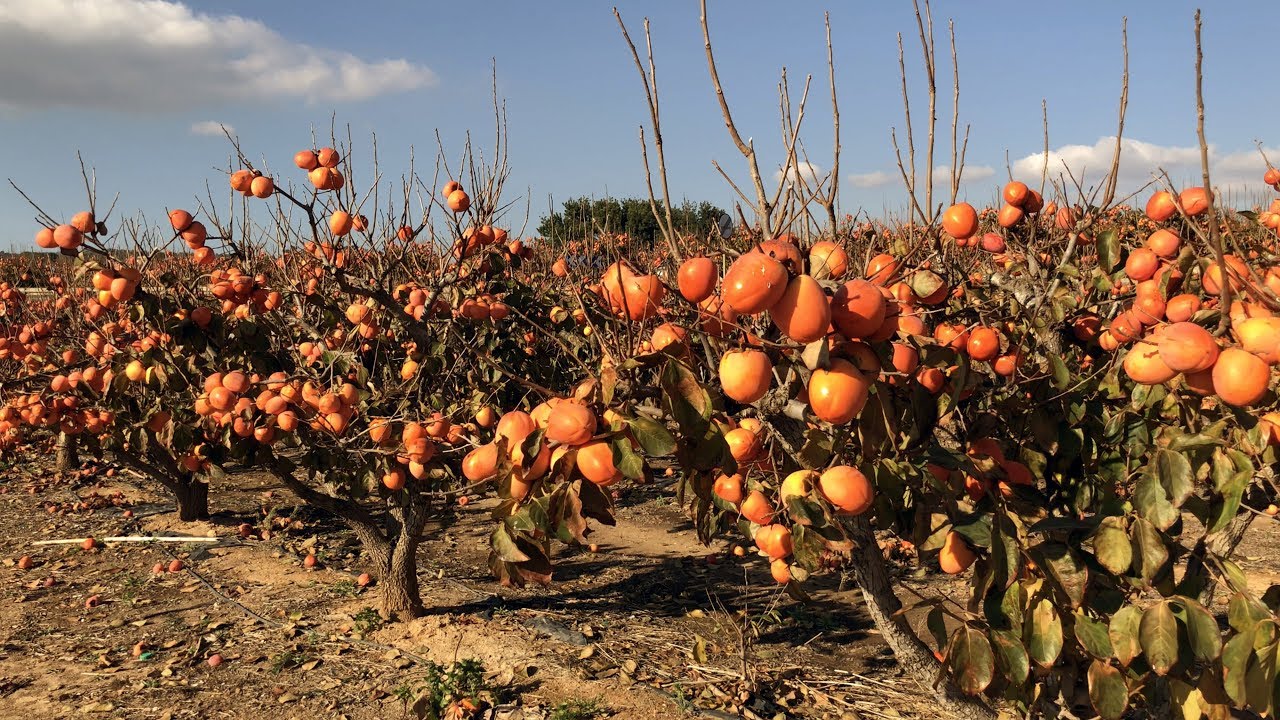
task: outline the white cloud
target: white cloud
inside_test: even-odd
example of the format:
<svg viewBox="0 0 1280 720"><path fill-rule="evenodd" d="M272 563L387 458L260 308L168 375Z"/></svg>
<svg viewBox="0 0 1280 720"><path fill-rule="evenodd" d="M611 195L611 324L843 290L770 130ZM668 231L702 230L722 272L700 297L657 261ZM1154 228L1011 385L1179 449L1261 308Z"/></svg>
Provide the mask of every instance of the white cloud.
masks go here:
<svg viewBox="0 0 1280 720"><path fill-rule="evenodd" d="M224 136L224 126L227 133L234 135L235 131L234 127L228 124L212 120L206 120L193 123L190 128L190 132L195 135L208 136L216 136L220 137Z"/></svg>
<svg viewBox="0 0 1280 720"><path fill-rule="evenodd" d="M872 172L850 175L848 180L851 185L857 188L873 188L901 182L901 176L899 172L874 171ZM987 166L964 165L961 184L991 178L995 173L994 168ZM941 187L949 187L951 173L950 166L944 165L937 165L933 170L935 190ZM921 190L926 179L921 177Z"/></svg>
<svg viewBox="0 0 1280 720"><path fill-rule="evenodd" d="M858 188L870 188L883 186L888 184L899 177L883 171L874 171L872 172L850 175L848 179L850 184Z"/></svg>
<svg viewBox="0 0 1280 720"><path fill-rule="evenodd" d="M803 161L797 161L795 166L787 168L786 177L789 184L795 184L797 177L802 177L809 189L816 189L818 183L825 179L827 175L826 171L819 165ZM775 174L775 182L782 182L784 175L781 168Z"/></svg>
<svg viewBox="0 0 1280 720"><path fill-rule="evenodd" d="M169 0L7 0L0 3L0 107L35 110L57 107L81 107L140 112L180 110L240 101L301 100L331 104L421 88L438 81L431 69L400 59L366 60L345 52L319 48L287 39L261 22L229 14L206 14Z"/></svg>
<svg viewBox="0 0 1280 720"><path fill-rule="evenodd" d="M1166 146L1125 138L1122 142L1118 190L1121 196L1136 191L1163 169L1175 185L1200 184L1201 170L1199 146ZM1064 177L1070 188L1071 180L1064 167L1070 168L1072 174L1087 189L1102 182L1110 166L1115 147L1115 136L1101 138L1092 145L1068 145L1050 150L1048 168L1049 178ZM1215 145L1209 145L1212 184L1222 190L1245 192L1266 189L1261 179L1266 166L1257 150L1222 153ZM1016 161L1012 168L1014 177L1026 181L1039 181L1045 155L1041 152L1028 155ZM1274 159L1280 155L1280 149L1266 148L1267 155ZM1164 186L1161 180L1156 186Z"/></svg>
<svg viewBox="0 0 1280 720"><path fill-rule="evenodd" d="M987 166L970 165L966 164L962 169L961 183L986 179L994 176L995 172L994 168ZM934 167L933 176L935 186L949 186L951 175L951 167L941 164Z"/></svg>

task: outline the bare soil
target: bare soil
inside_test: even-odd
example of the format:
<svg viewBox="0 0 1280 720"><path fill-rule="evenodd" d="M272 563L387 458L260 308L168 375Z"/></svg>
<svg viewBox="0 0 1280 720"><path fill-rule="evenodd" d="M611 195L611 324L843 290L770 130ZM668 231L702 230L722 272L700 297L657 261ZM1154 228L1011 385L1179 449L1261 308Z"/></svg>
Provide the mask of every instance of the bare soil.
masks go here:
<svg viewBox="0 0 1280 720"><path fill-rule="evenodd" d="M483 663L493 690L491 718L550 718L558 704L593 699L615 717L641 719L689 716L784 718L938 718L925 689L903 677L863 611L857 588L840 589L834 576L808 582L812 600L803 604L782 593L753 551L738 559L727 545L703 548L667 488L656 486L622 489L618 527L596 527L597 552L560 547L552 586L509 589L495 584L486 566L490 502L471 502L444 525L430 526L420 550L420 578L428 615L409 623L383 624L376 618L376 587L359 588L355 578L366 569L353 534L260 474L239 472L212 488L210 522L179 523L169 500L135 475L103 468L59 475L42 447L0 467L0 560L0 718L279 718L409 718L404 698L422 688L425 663L475 658ZM1241 548L1240 562L1263 589L1276 579L1276 523L1259 520ZM217 537L218 543L111 543L87 553L77 545L33 546L33 541L91 536L172 535ZM956 580L903 566L903 581L924 594L964 592ZM240 523L272 531L268 539L238 537ZM153 574L153 566L182 558L183 570ZM309 551L321 561L315 570L302 565ZM28 554L35 567L21 571L16 561ZM214 669L205 661L216 652L225 661Z"/></svg>

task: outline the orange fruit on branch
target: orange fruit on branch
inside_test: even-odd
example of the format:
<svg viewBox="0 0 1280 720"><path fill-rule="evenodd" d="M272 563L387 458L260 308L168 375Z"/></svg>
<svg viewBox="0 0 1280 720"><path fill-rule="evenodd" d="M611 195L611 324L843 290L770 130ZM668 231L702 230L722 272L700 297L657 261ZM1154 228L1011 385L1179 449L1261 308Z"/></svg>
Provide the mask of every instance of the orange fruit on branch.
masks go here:
<svg viewBox="0 0 1280 720"><path fill-rule="evenodd" d="M874 489L866 476L856 468L848 465L837 465L822 472L817 483L820 494L842 514L849 515L859 515L870 509L874 502Z"/></svg>
<svg viewBox="0 0 1280 720"><path fill-rule="evenodd" d="M833 424L844 424L858 416L867 402L870 386L868 379L849 361L841 359L832 359L827 369L818 368L813 371L807 386L808 401L811 409L818 418Z"/></svg>
<svg viewBox="0 0 1280 720"><path fill-rule="evenodd" d="M726 352L721 358L718 369L720 383L725 395L740 403L750 404L764 396L771 386L773 365L765 353L758 350L747 349Z"/></svg>
<svg viewBox="0 0 1280 720"><path fill-rule="evenodd" d="M725 303L738 313L752 315L771 308L785 293L788 283L787 271L780 262L762 253L753 251L740 256L729 268L724 277L721 296Z"/></svg>

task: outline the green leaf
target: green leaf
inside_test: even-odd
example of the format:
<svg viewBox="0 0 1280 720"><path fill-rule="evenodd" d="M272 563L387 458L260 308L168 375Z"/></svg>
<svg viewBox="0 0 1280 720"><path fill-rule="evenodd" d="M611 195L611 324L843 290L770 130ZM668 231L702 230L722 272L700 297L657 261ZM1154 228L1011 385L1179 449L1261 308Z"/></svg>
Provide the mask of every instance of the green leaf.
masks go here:
<svg viewBox="0 0 1280 720"><path fill-rule="evenodd" d="M1228 584L1234 592L1239 593L1249 594L1250 592L1247 579L1240 567L1233 561L1226 559L1219 558L1219 563Z"/></svg>
<svg viewBox="0 0 1280 720"><path fill-rule="evenodd" d="M1084 614L1082 610L1077 610L1074 619L1074 631L1076 638L1084 649L1097 658L1105 660L1111 658L1114 652L1109 636L1109 630L1107 625Z"/></svg>
<svg viewBox="0 0 1280 720"><path fill-rule="evenodd" d="M1166 675L1178 659L1178 632L1176 619L1168 601L1162 601L1146 609L1143 613L1139 629L1139 639L1145 656L1153 671L1162 676Z"/></svg>
<svg viewBox="0 0 1280 720"><path fill-rule="evenodd" d="M616 468L628 479L639 480L644 478L644 461L632 448L630 439L621 434L614 437L611 442L612 457Z"/></svg>
<svg viewBox="0 0 1280 720"><path fill-rule="evenodd" d="M1083 601L1089 578L1088 571L1076 553L1065 544L1057 542L1046 542L1035 547L1032 554L1040 565L1048 569L1051 576L1062 589L1074 607L1078 607Z"/></svg>
<svg viewBox="0 0 1280 720"><path fill-rule="evenodd" d="M1029 675L1030 667L1028 654L1020 639L1015 632L1007 630L996 630L991 633L991 638L997 664L1001 672L1011 684L1018 685L1024 683Z"/></svg>
<svg viewBox="0 0 1280 720"><path fill-rule="evenodd" d="M953 636L947 652L948 661L951 666L958 685L963 692L972 695L980 694L991 682L994 676L994 657L991 646L985 634L978 630L966 626L957 630Z"/></svg>
<svg viewBox="0 0 1280 720"><path fill-rule="evenodd" d="M528 561L530 557L519 549L505 524L500 524L491 535L491 547L499 559L505 562L516 563Z"/></svg>
<svg viewBox="0 0 1280 720"><path fill-rule="evenodd" d="M1042 597L1032 604L1030 613L1026 619L1024 631L1030 658L1043 667L1049 667L1054 664L1063 647L1063 634L1062 621L1054 604L1050 598Z"/></svg>
<svg viewBox="0 0 1280 720"><path fill-rule="evenodd" d="M1185 609L1187 634L1191 649L1196 658L1202 661L1209 662L1218 658L1222 650L1222 638L1218 625L1212 614L1201 604L1189 598L1179 597L1175 601Z"/></svg>
<svg viewBox="0 0 1280 720"><path fill-rule="evenodd" d="M1228 605L1228 620L1230 627L1240 633L1251 632L1256 627L1257 623L1269 615L1268 610L1247 594L1237 592L1230 599Z"/></svg>
<svg viewBox="0 0 1280 720"><path fill-rule="evenodd" d="M1144 519L1138 518L1134 522L1130 529L1131 536L1136 554L1136 561L1140 576L1143 581L1149 584L1159 575L1169 561L1169 553L1162 536L1151 523Z"/></svg>
<svg viewBox="0 0 1280 720"><path fill-rule="evenodd" d="M675 418L685 434L700 434L711 415L711 398L698 382L696 377L689 368L679 361L673 359L668 361L663 369L660 380L664 393L664 398L669 405L671 416Z"/></svg>
<svg viewBox="0 0 1280 720"><path fill-rule="evenodd" d="M1053 385L1056 390L1065 390L1068 386L1070 382L1070 373L1063 359L1057 354L1049 354L1048 358L1053 379Z"/></svg>
<svg viewBox="0 0 1280 720"><path fill-rule="evenodd" d="M1258 714L1267 714L1274 705L1275 682L1277 673L1276 656L1277 646L1274 640L1266 643L1259 648L1261 632L1257 632L1254 638L1254 658L1247 668L1245 678L1245 692L1248 705Z"/></svg>
<svg viewBox="0 0 1280 720"><path fill-rule="evenodd" d="M1194 490L1195 474L1189 461L1185 455L1165 449L1161 449L1156 452L1152 465L1156 475L1167 493L1169 500L1174 507L1180 507Z"/></svg>
<svg viewBox="0 0 1280 720"><path fill-rule="evenodd" d="M1111 618L1108 629L1108 636L1113 649L1114 655L1121 665L1127 667L1142 651L1139 635L1142 612L1141 608L1133 605L1127 605L1115 613Z"/></svg>
<svg viewBox="0 0 1280 720"><path fill-rule="evenodd" d="M985 548L991 545L992 520L990 515L985 513L974 513L969 515L955 518L953 525L953 530L968 540L975 546Z"/></svg>
<svg viewBox="0 0 1280 720"><path fill-rule="evenodd" d="M926 627L932 637L940 653L944 653L948 642L945 613L940 605L935 605L926 616Z"/></svg>
<svg viewBox="0 0 1280 720"><path fill-rule="evenodd" d="M1096 245L1099 268L1109 275L1121 262L1121 248L1119 234L1113 229L1109 229L1097 234Z"/></svg>
<svg viewBox="0 0 1280 720"><path fill-rule="evenodd" d="M1247 701L1246 672L1253 653L1254 632L1250 629L1235 636L1224 645L1221 656L1223 687L1228 696L1237 704L1242 705Z"/></svg>
<svg viewBox="0 0 1280 720"><path fill-rule="evenodd" d="M1149 465L1147 470L1134 486L1132 500L1134 507L1142 517L1161 530L1167 530L1178 518L1177 509L1170 503L1167 491Z"/></svg>
<svg viewBox="0 0 1280 720"><path fill-rule="evenodd" d="M1087 674L1090 701L1098 715L1105 720L1120 720L1128 706L1128 689L1121 671L1100 660L1094 660L1089 667Z"/></svg>
<svg viewBox="0 0 1280 720"><path fill-rule="evenodd" d="M1104 519L1093 539L1093 545L1095 557L1102 566L1114 574L1122 575L1128 572L1132 564L1133 556L1133 546L1123 526L1123 519L1118 517L1109 517Z"/></svg>
<svg viewBox="0 0 1280 720"><path fill-rule="evenodd" d="M676 445L675 439L662 423L647 417L638 415L627 419L632 435L645 453L651 457L662 457L670 455L675 451Z"/></svg>
<svg viewBox="0 0 1280 720"><path fill-rule="evenodd" d="M1252 479L1253 469L1248 457L1234 450L1219 449L1215 449L1211 464L1211 475L1214 485L1215 494L1211 501L1208 528L1209 533L1219 532L1227 526L1238 512L1244 493Z"/></svg>
<svg viewBox="0 0 1280 720"><path fill-rule="evenodd" d="M1002 592L1012 584L1017 578L1020 561L1020 555L1016 528L1008 518L1002 515L996 515L993 519L991 546L991 552L988 563L991 570L993 588Z"/></svg>
<svg viewBox="0 0 1280 720"><path fill-rule="evenodd" d="M820 505L806 497L798 496L790 496L785 503L787 512L796 523L806 526L820 526L826 522L825 512Z"/></svg>

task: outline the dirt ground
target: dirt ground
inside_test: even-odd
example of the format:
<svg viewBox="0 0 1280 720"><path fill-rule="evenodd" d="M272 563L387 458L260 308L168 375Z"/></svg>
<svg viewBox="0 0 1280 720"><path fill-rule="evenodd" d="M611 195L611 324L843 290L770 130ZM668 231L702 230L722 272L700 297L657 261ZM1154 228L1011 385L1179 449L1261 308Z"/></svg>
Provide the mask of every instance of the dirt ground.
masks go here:
<svg viewBox="0 0 1280 720"><path fill-rule="evenodd" d="M545 718L566 702L591 700L617 717L922 717L933 715L918 687L898 674L890 656L861 611L858 593L819 582L808 606L781 593L757 557L735 558L726 546L703 548L665 487L623 489L618 527L597 527L598 552L561 547L552 586L505 590L493 581L486 567L489 502L471 503L446 527L430 527L420 549L421 585L429 615L410 623L384 624L376 618L376 587L360 588L355 579L365 570L354 535L259 474L238 473L212 488L210 522L180 523L168 499L131 474L106 468L55 474L42 448L0 466L0 520L8 530L0 541L0 599L0 718L223 718L410 717L404 698L422 688L426 661L480 660L494 689L495 718ZM32 545L37 540L153 534L214 537L218 543L109 543L89 553L77 545ZM236 529L243 523L272 530L269 539L241 539ZM152 567L181 558L183 570L155 574ZM756 684L756 693L740 696L744 667ZM320 560L315 570L302 565L309 551ZM30 570L17 567L24 554L35 562ZM215 669L206 660L215 653L225 660Z"/></svg>
<svg viewBox="0 0 1280 720"><path fill-rule="evenodd" d="M429 614L411 623L382 624L376 616L376 587L360 588L355 579L365 569L353 534L260 475L239 472L211 489L211 522L177 522L169 500L129 473L103 468L60 475L50 470L47 453L33 452L0 466L0 560L0 718L255 718L411 718L405 699L423 688L426 664L474 658L484 664L495 718L572 720L592 715L563 714L565 702L588 701L618 718L731 717L788 718L938 718L925 690L899 674L891 656L866 618L856 589L840 591L833 577L809 583L813 600L803 605L780 592L757 557L736 558L726 546L702 547L667 489L655 486L621 490L619 526L597 528L598 553L561 547L552 586L505 590L492 580L485 565L491 501L471 503L446 527L430 527L420 549L420 579ZM1242 549L1240 561L1262 587L1275 580L1275 524L1259 522ZM218 543L111 543L87 553L78 545L32 545L37 540L153 534L214 537ZM934 574L909 581L923 592L961 591L947 578ZM236 529L243 523L272 530L269 539L241 539ZM154 574L153 566L181 558L182 570ZM743 668L755 680L755 693L741 695ZM309 551L320 560L315 570L303 567ZM30 570L17 567L24 554L35 561ZM215 653L225 660L216 668L206 662Z"/></svg>

